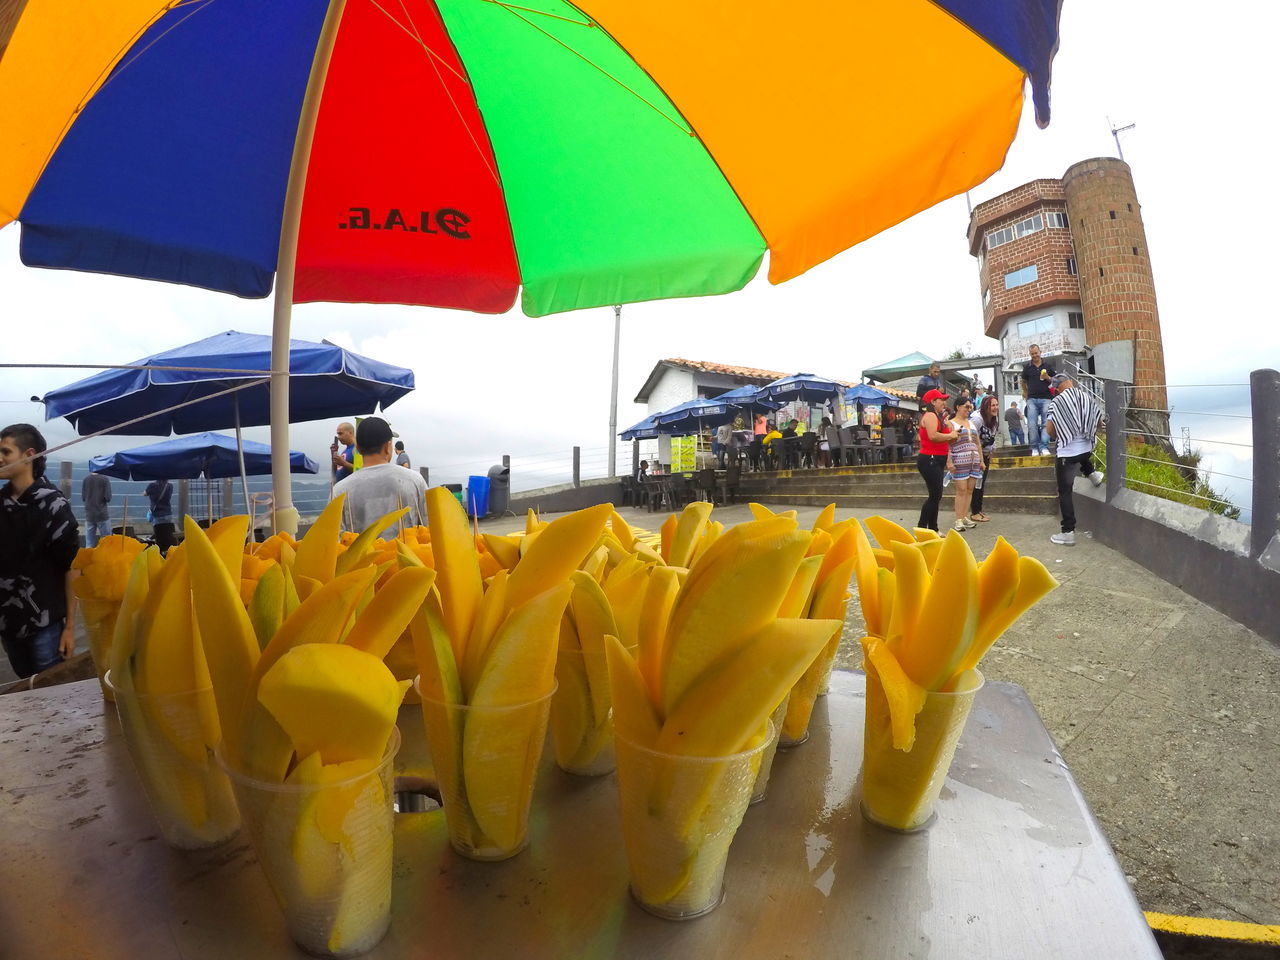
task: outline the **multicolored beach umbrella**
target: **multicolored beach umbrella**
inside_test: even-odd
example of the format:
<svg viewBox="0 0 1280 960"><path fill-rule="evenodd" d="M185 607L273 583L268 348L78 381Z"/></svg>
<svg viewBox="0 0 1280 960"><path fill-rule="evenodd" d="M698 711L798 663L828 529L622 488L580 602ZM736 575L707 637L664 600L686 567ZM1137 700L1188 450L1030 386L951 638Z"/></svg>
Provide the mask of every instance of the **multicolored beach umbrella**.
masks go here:
<svg viewBox="0 0 1280 960"><path fill-rule="evenodd" d="M147 277L259 298L271 292L280 257L291 162L304 172L292 300L413 303L494 313L509 310L522 287L522 308L530 316L615 303L725 293L749 282L768 248L771 281L781 282L929 206L981 182L999 167L1017 128L1027 77L1040 121L1046 123L1060 0L735 0L517 0L168 0L17 0L22 11L0 61L0 223L22 222L21 257L28 265ZM306 129L309 77L316 111L313 139Z"/></svg>
<svg viewBox="0 0 1280 960"><path fill-rule="evenodd" d="M752 280L767 249L771 282L783 282L903 219L985 180L1001 164L1018 126L1027 78L1039 123L1048 122L1050 72L1061 0L483 0L0 0L0 228L17 219L24 264L171 281L253 298L275 293L271 426L277 511L292 518L287 470L288 312L292 302L323 301L418 304L501 314L516 301L530 317L602 305L733 292Z"/></svg>

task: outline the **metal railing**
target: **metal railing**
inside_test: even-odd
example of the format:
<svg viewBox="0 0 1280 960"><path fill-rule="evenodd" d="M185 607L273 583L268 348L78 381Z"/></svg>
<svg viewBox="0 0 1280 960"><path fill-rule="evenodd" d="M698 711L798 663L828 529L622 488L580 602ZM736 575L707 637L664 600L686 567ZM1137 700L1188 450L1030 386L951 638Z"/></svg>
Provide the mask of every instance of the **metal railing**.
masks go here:
<svg viewBox="0 0 1280 960"><path fill-rule="evenodd" d="M1126 488L1204 509L1250 525L1251 556L1258 558L1280 531L1280 412L1280 373L1274 370L1253 371L1248 384L1156 384L1172 399L1168 411L1134 405L1135 386L1104 380L1104 404L1108 419L1105 450L1108 502ZM1158 422L1168 423L1167 433L1151 429Z"/></svg>

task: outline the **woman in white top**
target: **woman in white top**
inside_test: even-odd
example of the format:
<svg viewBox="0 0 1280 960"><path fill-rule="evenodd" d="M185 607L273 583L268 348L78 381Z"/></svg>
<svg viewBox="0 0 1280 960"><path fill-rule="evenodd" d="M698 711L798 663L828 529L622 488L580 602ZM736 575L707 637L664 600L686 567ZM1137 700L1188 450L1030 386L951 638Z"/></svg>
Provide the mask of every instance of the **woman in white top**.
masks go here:
<svg viewBox="0 0 1280 960"><path fill-rule="evenodd" d="M970 505L976 481L984 473L978 431L971 422L973 402L964 396L956 400L954 415L950 426L957 436L948 453L947 466L953 476L955 520L954 529L960 533L977 526L969 517Z"/></svg>

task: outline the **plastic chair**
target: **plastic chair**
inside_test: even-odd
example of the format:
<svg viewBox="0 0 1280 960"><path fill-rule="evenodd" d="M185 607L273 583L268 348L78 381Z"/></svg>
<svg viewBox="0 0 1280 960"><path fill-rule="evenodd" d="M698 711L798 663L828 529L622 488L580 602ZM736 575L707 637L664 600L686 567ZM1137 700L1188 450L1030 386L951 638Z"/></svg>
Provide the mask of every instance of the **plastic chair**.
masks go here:
<svg viewBox="0 0 1280 960"><path fill-rule="evenodd" d="M717 493L716 471L712 468L703 468L696 473L695 485L701 499L705 498L707 502L715 504Z"/></svg>
<svg viewBox="0 0 1280 960"><path fill-rule="evenodd" d="M815 466L815 458L818 440L818 435L813 432L807 432L799 438L799 452L801 464L811 468Z"/></svg>
<svg viewBox="0 0 1280 960"><path fill-rule="evenodd" d="M840 429L833 425L825 427L825 438L827 441L832 465L837 466L842 465L844 448Z"/></svg>
<svg viewBox="0 0 1280 960"><path fill-rule="evenodd" d="M721 493L721 503L735 503L740 481L741 468L737 465L732 465L726 471L724 475L719 481Z"/></svg>

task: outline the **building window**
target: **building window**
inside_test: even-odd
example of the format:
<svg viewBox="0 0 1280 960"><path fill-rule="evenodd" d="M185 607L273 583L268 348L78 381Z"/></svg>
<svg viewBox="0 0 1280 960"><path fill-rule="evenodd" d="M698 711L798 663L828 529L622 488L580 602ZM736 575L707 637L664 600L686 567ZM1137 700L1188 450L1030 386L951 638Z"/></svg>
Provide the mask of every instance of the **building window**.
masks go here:
<svg viewBox="0 0 1280 960"><path fill-rule="evenodd" d="M1066 270L1068 274L1074 276L1078 274L1076 259L1073 257L1066 257L1065 262Z"/></svg>
<svg viewBox="0 0 1280 960"><path fill-rule="evenodd" d="M1010 242L1015 238L1011 227L1007 227L988 233L986 241L986 246L988 251Z"/></svg>
<svg viewBox="0 0 1280 960"><path fill-rule="evenodd" d="M1109 214L1110 219L1115 220L1116 218L1116 212L1115 210L1111 210L1110 209Z"/></svg>
<svg viewBox="0 0 1280 960"><path fill-rule="evenodd" d="M988 233L986 240L986 248L990 250L1011 242L1016 239L1039 231L1044 228L1044 222L1041 214L1036 214L1010 226Z"/></svg>
<svg viewBox="0 0 1280 960"><path fill-rule="evenodd" d="M984 307L988 306L990 301L990 289L989 287L983 291L982 296L982 300Z"/></svg>
<svg viewBox="0 0 1280 960"><path fill-rule="evenodd" d="M1133 248L1132 246L1132 253L1134 256L1138 256L1138 247L1134 246Z"/></svg>
<svg viewBox="0 0 1280 960"><path fill-rule="evenodd" d="M1068 221L1065 212L1051 211L1046 214L1047 227L1054 228L1064 229L1068 227Z"/></svg>
<svg viewBox="0 0 1280 960"><path fill-rule="evenodd" d="M1048 315L1037 318L1019 321L1017 327L1018 336L1025 339L1053 332L1056 328L1056 323L1053 315Z"/></svg>
<svg viewBox="0 0 1280 960"><path fill-rule="evenodd" d="M1068 311L1069 329L1084 329L1084 320L1083 313L1078 311Z"/></svg>
<svg viewBox="0 0 1280 960"><path fill-rule="evenodd" d="M1099 274L1100 278L1105 276L1104 268L1103 267L1099 267Z"/></svg>
<svg viewBox="0 0 1280 960"><path fill-rule="evenodd" d="M1035 263L1017 270L1007 273L1004 278L1005 289L1012 289L1035 282L1038 278L1038 269Z"/></svg>

